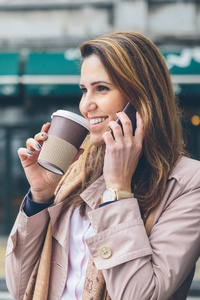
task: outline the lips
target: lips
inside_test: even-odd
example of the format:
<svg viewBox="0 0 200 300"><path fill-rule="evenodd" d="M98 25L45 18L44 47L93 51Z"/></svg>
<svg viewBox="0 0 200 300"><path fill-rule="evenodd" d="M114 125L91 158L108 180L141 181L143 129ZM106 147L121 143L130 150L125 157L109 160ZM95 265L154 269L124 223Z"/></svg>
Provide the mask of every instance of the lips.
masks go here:
<svg viewBox="0 0 200 300"><path fill-rule="evenodd" d="M90 119L90 125L92 125L100 123L106 120L108 118L106 117L100 117L98 118L94 118Z"/></svg>

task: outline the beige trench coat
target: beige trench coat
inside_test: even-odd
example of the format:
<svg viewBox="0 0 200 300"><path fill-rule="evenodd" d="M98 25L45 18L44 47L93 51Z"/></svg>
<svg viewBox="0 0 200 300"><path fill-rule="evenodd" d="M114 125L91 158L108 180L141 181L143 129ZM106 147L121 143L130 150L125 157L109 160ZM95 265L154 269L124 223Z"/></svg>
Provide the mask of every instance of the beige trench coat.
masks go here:
<svg viewBox="0 0 200 300"><path fill-rule="evenodd" d="M94 210L97 200L105 188L105 183L102 176L86 190L82 193L82 197L93 210L88 214L96 234L86 241L97 268L102 269L110 296L112 300L153 300L178 299L172 294L179 288L193 268L200 254L200 162L188 158L182 157L170 176L168 180L165 194L159 205L151 232L148 239L140 214L138 203L135 198L125 199ZM61 299L67 278L68 264L68 254L69 228L72 209L68 210L65 215L60 216L63 203L48 208L31 217L27 217L21 209L8 240L6 259L6 276L8 289L14 298L18 300L22 299L33 267L39 255L49 217L51 218L53 233L53 252L51 270L50 286L48 300L57 300ZM100 255L99 250L103 246L110 247L112 254L107 260Z"/></svg>

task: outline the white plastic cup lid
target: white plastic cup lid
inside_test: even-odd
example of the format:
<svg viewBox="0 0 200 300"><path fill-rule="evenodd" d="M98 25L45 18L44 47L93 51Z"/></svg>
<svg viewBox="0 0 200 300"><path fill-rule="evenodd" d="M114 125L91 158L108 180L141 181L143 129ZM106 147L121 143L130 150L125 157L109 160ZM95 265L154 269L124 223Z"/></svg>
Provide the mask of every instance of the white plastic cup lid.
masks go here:
<svg viewBox="0 0 200 300"><path fill-rule="evenodd" d="M53 118L55 116L59 116L67 118L77 123L78 123L84 127L89 131L90 131L90 125L88 121L86 119L79 115L70 111L64 110L58 110L52 114L51 118Z"/></svg>

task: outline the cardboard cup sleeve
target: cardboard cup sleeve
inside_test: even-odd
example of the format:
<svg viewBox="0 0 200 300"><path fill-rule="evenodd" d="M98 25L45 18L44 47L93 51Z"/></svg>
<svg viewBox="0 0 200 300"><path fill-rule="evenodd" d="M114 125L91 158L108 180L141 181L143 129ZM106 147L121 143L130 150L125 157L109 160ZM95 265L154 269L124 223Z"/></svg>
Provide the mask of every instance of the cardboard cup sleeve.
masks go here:
<svg viewBox="0 0 200 300"><path fill-rule="evenodd" d="M52 120L51 125L48 132L48 138L43 144L38 160L39 165L48 170L52 172L57 174L62 175L66 172L69 166L72 162L78 151L82 143L86 136L89 132L89 122L82 117L74 113L67 111L63 110L59 110L52 115Z"/></svg>
<svg viewBox="0 0 200 300"><path fill-rule="evenodd" d="M78 151L73 145L66 141L58 137L49 135L48 138L45 143L45 147L42 148L38 161L39 164L50 171L51 171L57 174L62 175L67 171L67 169L73 160ZM51 149L51 151L48 150Z"/></svg>

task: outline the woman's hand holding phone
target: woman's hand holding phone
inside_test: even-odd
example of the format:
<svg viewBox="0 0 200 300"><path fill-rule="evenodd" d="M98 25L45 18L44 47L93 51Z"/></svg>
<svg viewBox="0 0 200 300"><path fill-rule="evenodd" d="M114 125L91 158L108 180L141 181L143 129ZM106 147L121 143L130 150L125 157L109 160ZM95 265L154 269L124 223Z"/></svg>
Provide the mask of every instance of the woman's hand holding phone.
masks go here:
<svg viewBox="0 0 200 300"><path fill-rule="evenodd" d="M104 161L104 167L103 171L107 189L108 187L121 190L131 191L131 183L132 177L136 169L139 159L141 156L144 131L143 128L143 122L139 114L136 113L136 120L137 126L135 131L132 124L133 123L130 119L125 112L118 112L117 116L121 123L122 127L115 121L110 121L109 126L113 133L107 131L104 135L104 140L106 145L106 149ZM133 131L135 135L133 137Z"/></svg>
<svg viewBox="0 0 200 300"><path fill-rule="evenodd" d="M133 132L132 131L133 136L135 134L136 124L136 111L134 107L128 102L125 106L122 111L126 113L126 114L129 118L131 120L132 126L132 130ZM116 123L120 125L122 129L122 133L123 131L123 129L122 124L119 118L117 118ZM111 128L110 132L112 133L114 139L114 136Z"/></svg>

